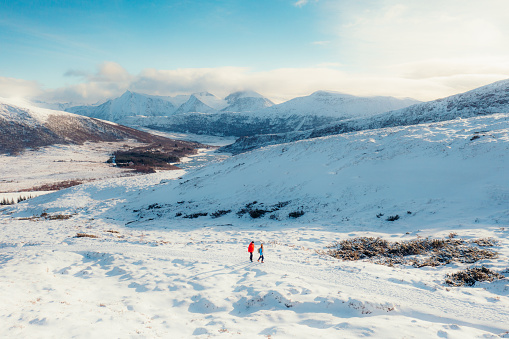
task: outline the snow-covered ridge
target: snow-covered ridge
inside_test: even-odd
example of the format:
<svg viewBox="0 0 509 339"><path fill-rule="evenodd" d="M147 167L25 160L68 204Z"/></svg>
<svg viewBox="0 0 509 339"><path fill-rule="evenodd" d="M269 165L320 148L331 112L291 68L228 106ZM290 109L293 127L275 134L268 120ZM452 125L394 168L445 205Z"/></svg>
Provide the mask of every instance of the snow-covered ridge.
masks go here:
<svg viewBox="0 0 509 339"><path fill-rule="evenodd" d="M29 101L22 99L14 99L0 98L0 119L2 119L14 122L22 122L32 124L41 124L46 123L50 116L76 116L76 115L61 111L51 109L41 108L34 105Z"/></svg>

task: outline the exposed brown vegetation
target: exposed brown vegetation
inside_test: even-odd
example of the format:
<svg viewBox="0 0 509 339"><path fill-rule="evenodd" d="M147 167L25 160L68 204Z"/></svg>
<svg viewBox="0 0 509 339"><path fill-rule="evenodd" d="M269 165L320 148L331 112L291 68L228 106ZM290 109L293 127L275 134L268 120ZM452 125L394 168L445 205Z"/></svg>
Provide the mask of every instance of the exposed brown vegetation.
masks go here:
<svg viewBox="0 0 509 339"><path fill-rule="evenodd" d="M98 238L98 236L90 234L82 233L77 233L76 238L85 238L83 237L90 238Z"/></svg>
<svg viewBox="0 0 509 339"><path fill-rule="evenodd" d="M21 190L21 192L40 191L52 191L59 190L71 187L82 184L82 183L87 182L94 181L92 180L82 180L74 179L72 180L67 180L54 183L45 184L26 189Z"/></svg>
<svg viewBox="0 0 509 339"><path fill-rule="evenodd" d="M17 219L20 220L26 220L37 221L41 219L54 220L65 220L69 219L73 216L72 215L60 214L51 215L45 212L40 215L36 215L29 217L22 217Z"/></svg>
<svg viewBox="0 0 509 339"><path fill-rule="evenodd" d="M391 266L395 264L410 264L416 267L445 265L453 261L465 263L472 263L484 259L491 259L497 257L497 252L485 249L481 249L461 239L450 238L440 239L421 238L408 241L392 242L379 238L369 237L360 237L344 240L328 245L329 250L326 253L336 258L346 260L353 260L370 259L377 263Z"/></svg>
<svg viewBox="0 0 509 339"><path fill-rule="evenodd" d="M196 153L196 150L190 144L186 142L170 140L170 141L163 142L131 148L126 150L117 150L107 162L114 163L119 167L128 168L141 173L154 173L156 169L161 170L171 170L179 168L169 163L176 163L180 161L180 157Z"/></svg>
<svg viewBox="0 0 509 339"><path fill-rule="evenodd" d="M487 268L483 266L479 268L468 268L465 270L457 272L452 274L448 274L445 281L447 285L454 286L473 286L476 282L487 281L491 282L495 280L505 278L504 276Z"/></svg>

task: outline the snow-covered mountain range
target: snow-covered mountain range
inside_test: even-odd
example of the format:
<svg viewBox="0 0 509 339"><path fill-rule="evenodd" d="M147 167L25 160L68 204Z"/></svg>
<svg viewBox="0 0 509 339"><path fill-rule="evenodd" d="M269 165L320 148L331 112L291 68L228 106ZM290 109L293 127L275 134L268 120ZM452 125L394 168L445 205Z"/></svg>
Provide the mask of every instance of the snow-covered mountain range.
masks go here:
<svg viewBox="0 0 509 339"><path fill-rule="evenodd" d="M172 97L168 96L156 96L126 91L123 95L117 98L109 100L102 104L98 105L90 105L70 107L65 110L69 112L110 121L115 122L125 122L126 118L134 116L140 116L145 118L159 116L169 116L190 113L216 113L220 111L237 112L251 111L257 109L271 106L273 103L259 94L251 91L237 92L233 93L224 99L221 99L208 92L201 92L188 95L180 95Z"/></svg>
<svg viewBox="0 0 509 339"><path fill-rule="evenodd" d="M357 97L335 92L318 91L308 96L296 98L277 105L268 99L253 91L243 91L230 94L223 100L207 92L196 93L189 96L186 101L177 106L175 97L157 97L128 92L118 98L110 100L99 106L81 106L68 109L67 111L133 126L140 126L169 131L226 136L241 136L272 133L280 133L314 128L349 118L372 115L408 106L418 101L411 99L400 99L389 97Z"/></svg>
<svg viewBox="0 0 509 339"><path fill-rule="evenodd" d="M16 101L5 99L0 99L0 153L15 153L28 148L34 148L56 144L80 144L87 141L114 141L128 139L132 139L147 143L158 142L169 142L167 138L157 136L131 128L113 123L66 112L36 107L25 101Z"/></svg>
<svg viewBox="0 0 509 339"><path fill-rule="evenodd" d="M484 86L467 92L436 100L412 105L401 109L388 111L383 113L352 118L311 129L281 133L250 136L245 136L238 139L236 143L223 148L223 151L236 154L264 146L317 137L378 128L413 125L428 122L437 122L450 120L458 118L466 118L495 113L504 113L509 112L509 79Z"/></svg>

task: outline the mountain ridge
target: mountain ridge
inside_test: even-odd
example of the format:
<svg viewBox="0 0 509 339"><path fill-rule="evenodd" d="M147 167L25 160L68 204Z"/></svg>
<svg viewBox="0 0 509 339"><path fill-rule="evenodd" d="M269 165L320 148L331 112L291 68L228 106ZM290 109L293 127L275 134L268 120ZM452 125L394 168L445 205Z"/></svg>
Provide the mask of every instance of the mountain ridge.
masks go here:
<svg viewBox="0 0 509 339"><path fill-rule="evenodd" d="M223 147L220 151L236 154L252 150L260 147L306 139L359 131L390 127L414 125L428 122L432 123L462 118L468 118L488 114L509 112L509 79L483 86L479 88L462 93L428 102L420 103L397 110L393 110L376 115L350 119L306 130L251 136L245 136L238 139L234 144Z"/></svg>

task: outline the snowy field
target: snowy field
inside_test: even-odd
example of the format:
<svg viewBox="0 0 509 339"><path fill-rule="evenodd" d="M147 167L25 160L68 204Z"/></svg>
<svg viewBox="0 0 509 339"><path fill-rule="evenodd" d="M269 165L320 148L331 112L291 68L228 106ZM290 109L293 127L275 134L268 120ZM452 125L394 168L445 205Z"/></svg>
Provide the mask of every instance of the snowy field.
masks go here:
<svg viewBox="0 0 509 339"><path fill-rule="evenodd" d="M134 146L139 144L132 142L105 142L103 143L86 143L82 145L61 145L46 147L36 150L28 150L17 156L0 155L0 168L2 168L2 175L0 179L0 193L17 192L30 189L38 186L72 180L87 181L128 175L126 171L106 163L112 153L126 145Z"/></svg>
<svg viewBox="0 0 509 339"><path fill-rule="evenodd" d="M0 209L0 338L88 338L95 337L188 338L229 337L246 338L490 338L509 337L509 158L509 114L355 133L269 147L197 168L126 178L111 178L63 190ZM392 241L430 237L443 238L452 233L466 240L491 237L497 240L498 257L471 264L454 263L443 266L418 268L408 265L383 266L367 261L342 261L323 254L326 246L337 240L363 236L378 236ZM445 284L446 274L481 264L506 276L502 280L476 283L473 287L450 287ZM251 202L261 210L282 201L289 203L256 219L239 212ZM249 262L246 248L250 241L265 244L265 263ZM232 210L219 218L210 217L214 211ZM289 218L289 212L305 211L301 218ZM397 214L402 218L389 222L384 217ZM196 213L208 214L194 218L183 218Z"/></svg>

